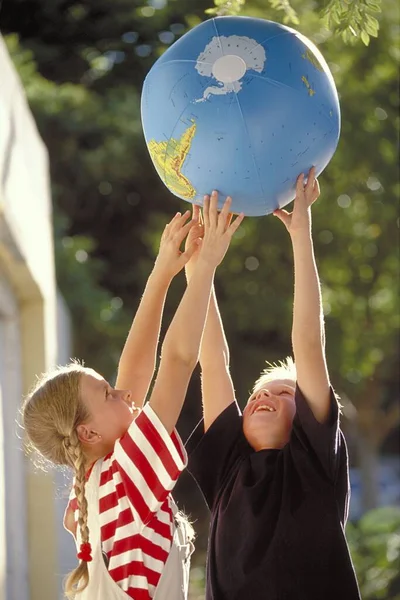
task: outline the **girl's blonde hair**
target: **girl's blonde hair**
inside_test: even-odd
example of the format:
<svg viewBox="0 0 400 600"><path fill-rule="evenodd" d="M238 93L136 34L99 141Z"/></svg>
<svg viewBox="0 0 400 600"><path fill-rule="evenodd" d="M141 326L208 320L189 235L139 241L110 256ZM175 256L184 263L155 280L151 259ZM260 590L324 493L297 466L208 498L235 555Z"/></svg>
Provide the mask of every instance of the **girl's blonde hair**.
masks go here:
<svg viewBox="0 0 400 600"><path fill-rule="evenodd" d="M253 393L257 390L261 389L265 384L277 379L287 379L296 382L297 376L295 364L292 357L288 356L283 360L276 363L271 363L267 362L267 367L262 372L260 376L253 385Z"/></svg>
<svg viewBox="0 0 400 600"><path fill-rule="evenodd" d="M34 388L25 399L22 409L23 425L29 440L28 449L36 451L43 457L52 463L58 465L65 465L71 467L75 474L75 490L79 512L78 522L82 543L89 543L89 531L87 523L88 509L85 493L86 471L86 458L77 433L77 426L87 420L90 416L88 411L81 399L80 388L81 376L88 370L78 362L73 362L63 367L58 367L53 371L39 378ZM65 592L68 598L73 598L77 592L83 591L87 586L89 579L87 562L82 560L76 569L68 575L65 584Z"/></svg>

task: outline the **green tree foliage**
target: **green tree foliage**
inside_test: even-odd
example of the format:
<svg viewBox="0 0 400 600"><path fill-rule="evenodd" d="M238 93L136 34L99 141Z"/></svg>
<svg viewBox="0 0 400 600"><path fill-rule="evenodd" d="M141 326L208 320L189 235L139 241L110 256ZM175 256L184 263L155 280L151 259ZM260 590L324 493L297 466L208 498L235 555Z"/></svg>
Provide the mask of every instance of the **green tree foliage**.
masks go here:
<svg viewBox="0 0 400 600"><path fill-rule="evenodd" d="M356 570L359 575L359 583L363 600L400 600L400 579L398 566L400 561L400 509L396 507L386 507L369 511L356 524L349 524L347 528L347 536Z"/></svg>
<svg viewBox="0 0 400 600"><path fill-rule="evenodd" d="M340 34L345 43L353 43L360 39L365 45L369 44L371 37L377 37L379 29L379 22L375 15L381 12L381 0L331 0L324 4L320 11L320 15L328 30ZM212 15L237 15L252 8L253 2L246 0L214 0L215 7L207 9L206 13ZM281 13L283 23L290 25L298 25L300 21L298 12L294 6L295 2L287 0L269 0L272 9Z"/></svg>

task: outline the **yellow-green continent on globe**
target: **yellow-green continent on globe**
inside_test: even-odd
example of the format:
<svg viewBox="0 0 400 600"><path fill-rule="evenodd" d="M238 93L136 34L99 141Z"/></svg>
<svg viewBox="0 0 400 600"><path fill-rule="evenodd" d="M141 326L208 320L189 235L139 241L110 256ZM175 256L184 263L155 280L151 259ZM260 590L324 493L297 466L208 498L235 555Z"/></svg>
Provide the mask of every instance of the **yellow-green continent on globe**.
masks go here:
<svg viewBox="0 0 400 600"><path fill-rule="evenodd" d="M307 60L317 69L322 72L323 72L323 68L320 63L316 56L311 52L311 50L307 48L303 54L302 53L302 58Z"/></svg>
<svg viewBox="0 0 400 600"><path fill-rule="evenodd" d="M167 187L175 194L186 199L191 199L196 196L196 191L190 181L182 174L181 170L188 154L196 131L196 123L192 120L192 125L185 130L179 139L170 138L168 141L157 142L156 140L149 140L148 147L151 157L159 175Z"/></svg>

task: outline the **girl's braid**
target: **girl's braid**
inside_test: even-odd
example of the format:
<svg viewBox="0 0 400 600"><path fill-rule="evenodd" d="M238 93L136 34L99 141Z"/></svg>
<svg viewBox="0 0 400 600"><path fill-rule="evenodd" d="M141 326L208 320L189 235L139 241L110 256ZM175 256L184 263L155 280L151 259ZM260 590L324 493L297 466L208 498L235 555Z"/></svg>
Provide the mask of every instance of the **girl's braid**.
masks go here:
<svg viewBox="0 0 400 600"><path fill-rule="evenodd" d="M80 528L81 540L82 543L89 543L89 531L87 523L88 515L88 505L85 493L86 475L85 460L79 440L76 432L72 432L70 439L71 457L73 461L75 473L75 492L79 511L78 524Z"/></svg>
<svg viewBox="0 0 400 600"><path fill-rule="evenodd" d="M70 598L74 598L76 593L83 591L87 587L89 579L88 563L91 559L91 549L89 541L89 529L87 524L88 516L88 505L85 493L86 478L85 459L76 431L73 431L63 442L65 450L69 460L75 471L75 483L74 488L78 506L78 524L80 529L81 545L81 550L78 554L78 557L81 561L78 567L71 573L66 582L66 595Z"/></svg>

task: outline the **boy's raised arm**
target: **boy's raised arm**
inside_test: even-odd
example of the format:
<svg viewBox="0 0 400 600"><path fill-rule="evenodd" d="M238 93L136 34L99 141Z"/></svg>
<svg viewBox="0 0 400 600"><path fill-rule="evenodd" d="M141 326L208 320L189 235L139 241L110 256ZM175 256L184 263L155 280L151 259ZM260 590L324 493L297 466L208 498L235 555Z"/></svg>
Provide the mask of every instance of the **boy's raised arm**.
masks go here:
<svg viewBox="0 0 400 600"><path fill-rule="evenodd" d="M292 213L282 210L277 210L273 213L284 223L291 237L294 257L294 297L292 339L293 351L297 374L297 382L316 419L322 423L328 419L330 410L330 385L325 354L325 336L320 283L314 253L311 226L311 206L319 195L319 186L313 167L309 174L307 183L304 187L304 175L298 178L296 188L296 196Z"/></svg>
<svg viewBox="0 0 400 600"><path fill-rule="evenodd" d="M217 301L214 286L212 286L209 308L200 350L200 363L201 367L204 426L205 432L228 405L235 401L235 394L232 380L229 369L229 350ZM189 283L195 268L198 253L194 253L185 267L187 278ZM192 229L187 239L189 244L192 237L202 235L201 226L197 226ZM193 219L199 222L199 207L193 206ZM217 199L217 194L213 192L212 198ZM228 218L230 222L231 214Z"/></svg>

